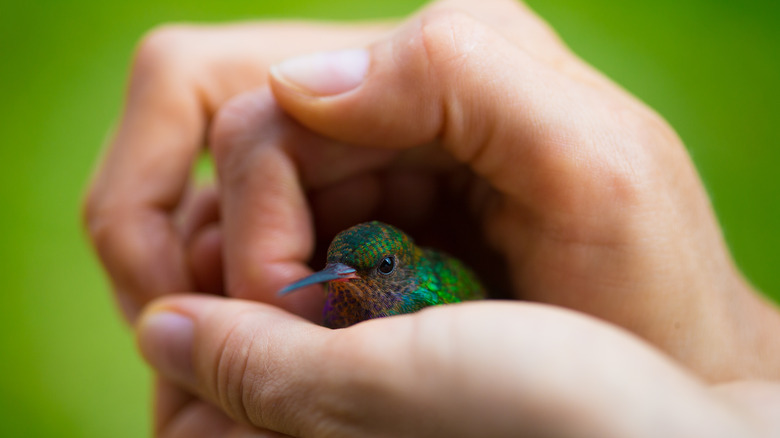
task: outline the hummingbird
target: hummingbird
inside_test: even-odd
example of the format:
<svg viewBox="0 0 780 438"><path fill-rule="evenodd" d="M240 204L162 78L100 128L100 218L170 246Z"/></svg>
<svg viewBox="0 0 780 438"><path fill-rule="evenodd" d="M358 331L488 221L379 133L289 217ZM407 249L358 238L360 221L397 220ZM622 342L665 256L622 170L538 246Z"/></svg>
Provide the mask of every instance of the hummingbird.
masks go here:
<svg viewBox="0 0 780 438"><path fill-rule="evenodd" d="M325 268L287 286L279 291L280 296L311 284L324 283L327 294L323 315L324 326L331 328L344 328L368 319L415 312L425 307L485 298L485 290L473 272L462 262L442 252L416 245L411 237L396 227L376 221L356 225L337 234L329 246Z"/></svg>

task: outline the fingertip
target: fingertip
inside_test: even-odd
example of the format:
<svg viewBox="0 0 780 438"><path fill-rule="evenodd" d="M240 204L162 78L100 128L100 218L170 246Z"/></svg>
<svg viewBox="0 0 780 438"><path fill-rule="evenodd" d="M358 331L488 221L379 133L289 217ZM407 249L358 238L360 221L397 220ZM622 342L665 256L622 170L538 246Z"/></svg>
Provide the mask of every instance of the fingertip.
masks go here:
<svg viewBox="0 0 780 438"><path fill-rule="evenodd" d="M137 342L142 355L149 364L162 375L186 386L192 388L196 386L196 381L193 364L193 346L195 334L195 324L192 318L185 314L174 311L164 306L155 306L141 314L136 326Z"/></svg>
<svg viewBox="0 0 780 438"><path fill-rule="evenodd" d="M144 314L138 325L140 347L147 361L166 378L176 382L217 406L239 422L277 429L288 424L287 418L295 415L282 401L292 398L305 403L317 364L316 349L323 343L320 335L327 330L273 306L241 300L198 296L177 296L158 300ZM191 362L182 364L182 356L187 356Z"/></svg>
<svg viewBox="0 0 780 438"><path fill-rule="evenodd" d="M344 50L321 52L290 58L272 66L269 71L272 80L276 82L277 86L287 88L299 93L314 97L330 96L345 93L358 87L363 81L368 71L370 63L370 52L365 49L348 49Z"/></svg>
<svg viewBox="0 0 780 438"><path fill-rule="evenodd" d="M277 125L284 126L285 119L267 86L258 89L238 94L221 106L214 116L209 134L209 146L214 157L218 172L228 161L224 159L230 155L238 148L244 148L249 144L255 144L259 136L263 135L267 136L269 129L277 129Z"/></svg>
<svg viewBox="0 0 780 438"><path fill-rule="evenodd" d="M420 19L414 18L389 37L376 42L366 49L321 53L287 60L272 68L269 83L280 106L295 119L313 131L328 137L354 144L399 148L420 145L434 140L442 128L445 115L442 97L462 92L462 80L452 77L459 69L433 65L433 61L446 57L446 53L432 60Z"/></svg>

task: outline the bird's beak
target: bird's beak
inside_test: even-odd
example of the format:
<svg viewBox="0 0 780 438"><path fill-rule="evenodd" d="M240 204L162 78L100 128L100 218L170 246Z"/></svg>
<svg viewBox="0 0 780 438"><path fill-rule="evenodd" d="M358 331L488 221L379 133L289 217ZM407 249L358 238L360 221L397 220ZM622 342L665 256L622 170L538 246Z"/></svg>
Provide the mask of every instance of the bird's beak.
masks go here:
<svg viewBox="0 0 780 438"><path fill-rule="evenodd" d="M346 280L354 278L357 278L356 270L350 266L340 263L330 263L322 270L314 273L281 289L278 293L280 295L284 295L294 290L314 284L337 280Z"/></svg>

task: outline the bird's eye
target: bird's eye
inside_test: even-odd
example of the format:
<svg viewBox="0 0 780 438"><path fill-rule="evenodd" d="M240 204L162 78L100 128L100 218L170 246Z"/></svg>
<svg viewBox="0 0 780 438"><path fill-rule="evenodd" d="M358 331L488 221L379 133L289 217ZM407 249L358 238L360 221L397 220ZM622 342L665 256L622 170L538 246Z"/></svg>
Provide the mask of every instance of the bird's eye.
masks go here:
<svg viewBox="0 0 780 438"><path fill-rule="evenodd" d="M382 259L377 268L377 269L380 274L387 275L393 272L395 267L395 258L391 256L387 256Z"/></svg>

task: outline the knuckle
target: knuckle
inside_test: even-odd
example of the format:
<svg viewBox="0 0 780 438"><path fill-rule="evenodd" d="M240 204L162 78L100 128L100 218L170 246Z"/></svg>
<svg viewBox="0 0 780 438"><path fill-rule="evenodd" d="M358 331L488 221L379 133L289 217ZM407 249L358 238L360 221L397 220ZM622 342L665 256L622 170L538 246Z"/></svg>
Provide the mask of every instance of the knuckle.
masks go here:
<svg viewBox="0 0 780 438"><path fill-rule="evenodd" d="M547 143L560 145L539 153L535 161L543 176L538 188L538 196L554 201L561 218L576 216L583 218L578 223L570 223L565 220L561 228L567 231L561 235L580 234L578 230L587 230L601 229L602 224L622 222L623 217L642 205L647 187L649 157L631 138L613 130L600 131L596 125L591 130L596 133L591 139L575 135L565 141L558 137ZM579 236L571 240L583 240Z"/></svg>
<svg viewBox="0 0 780 438"><path fill-rule="evenodd" d="M289 120L275 104L269 89L256 92L241 94L233 98L219 108L212 121L209 134L209 148L221 179L241 185L253 170L249 168L253 152L258 150L271 139L276 139L292 132Z"/></svg>
<svg viewBox="0 0 780 438"><path fill-rule="evenodd" d="M482 48L484 39L484 26L477 20L467 13L459 9L451 7L438 7L423 12L420 22L420 41L427 57L434 67L440 66L445 68L462 65L474 50Z"/></svg>
<svg viewBox="0 0 780 438"><path fill-rule="evenodd" d="M258 425L266 424L266 417L269 413L267 407L274 407L279 394L278 387L272 377L275 373L268 370L272 361L268 361L268 342L262 342L266 337L262 336L253 329L255 316L250 312L244 312L233 317L222 341L217 357L211 385L217 401L230 416L240 421ZM257 368L249 365L260 363L265 365L259 373Z"/></svg>
<svg viewBox="0 0 780 438"><path fill-rule="evenodd" d="M168 93L172 89L176 89L186 82L186 79L198 73L198 68L191 65L198 60L195 52L200 50L204 46L197 41L202 38L202 31L195 27L169 24L160 26L149 31L140 41L135 52L132 64L129 84L130 94L147 92L153 95Z"/></svg>
<svg viewBox="0 0 780 438"><path fill-rule="evenodd" d="M101 207L98 213L91 213L87 226L87 232L98 256L114 280L124 283L128 281L127 275L143 262L154 248L160 248L165 245L162 220L153 216L146 217L128 208ZM158 273L148 271L144 274L149 278L154 278Z"/></svg>
<svg viewBox="0 0 780 438"><path fill-rule="evenodd" d="M171 65L171 60L181 56L183 51L186 51L190 47L193 31L190 27L178 25L165 24L152 29L143 36L136 51L134 62L134 68L141 71L152 70L158 70L161 65Z"/></svg>
<svg viewBox="0 0 780 438"><path fill-rule="evenodd" d="M170 224L166 216L157 211L145 209L133 204L124 204L113 200L114 196L89 194L84 204L84 220L86 232L97 256L115 286L143 301L151 298L162 292L169 292L182 289L181 278L175 276L176 272L172 268L176 262L175 236L171 232Z"/></svg>
<svg viewBox="0 0 780 438"><path fill-rule="evenodd" d="M116 207L106 200L106 196L101 191L96 188L92 188L88 193L85 198L82 205L82 222L87 234L101 255L105 254L107 249L112 241L116 240L116 233L113 232L116 227L116 221L122 217L116 214Z"/></svg>
<svg viewBox="0 0 780 438"><path fill-rule="evenodd" d="M314 423L316 435L328 436L344 430L363 431L357 436L368 436L374 426L373 421L382 421L382 404L374 401L396 397L399 389L396 379L405 374L403 367L399 367L396 358L388 353L387 342L394 343L397 339L387 340L384 324L367 324L356 330L341 332L325 341L319 354L322 368L330 371L321 375L318 385L320 389L312 398L312 408L310 414L318 419Z"/></svg>
<svg viewBox="0 0 780 438"><path fill-rule="evenodd" d="M365 415L370 416L372 408L366 403L356 404L357 400L371 399L378 392L374 382L370 382L361 370L368 369L380 371L376 368L363 368L368 365L367 360L368 353L364 356L359 352L366 352L362 347L366 346L370 348L365 336L358 336L357 332L331 337L323 349L321 356L323 368L331 371L324 375L319 384L325 389L318 396L313 398L313 410L319 420L315 423L318 435L326 436L337 430L361 430ZM337 398L327 394L338 394Z"/></svg>
<svg viewBox="0 0 780 438"><path fill-rule="evenodd" d="M246 324L244 319L240 316L231 321L218 352L213 377L212 388L216 398L229 415L240 420L247 421L246 409L243 400L243 384L245 376L248 356L247 351L251 341L247 342Z"/></svg>
<svg viewBox="0 0 780 438"><path fill-rule="evenodd" d="M402 436L409 432L402 427L398 429L394 419L399 414L412 417L418 414L414 406L400 407L391 416L387 411L387 400L408 400L412 397L418 397L417 401L425 399L428 385L437 385L448 378L439 379L437 373L451 366L452 350L446 338L448 330L435 326L443 321L433 318L426 312L424 318L419 315L408 318L404 324L381 319L333 334L322 342L317 353L322 371L317 382L318 390L309 395L312 405L308 412L309 417L317 420L311 422L313 436L374 436L380 429L389 435ZM432 341L442 341L443 345L432 344ZM419 386L419 382L425 382L425 387Z"/></svg>
<svg viewBox="0 0 780 438"><path fill-rule="evenodd" d="M425 66L425 75L428 82L438 84L436 89L441 90L438 96L445 129L441 134L445 144L456 145L451 152L460 160L475 162L485 147L492 131L487 117L483 116L481 111L468 111L469 107L480 106L488 100L482 93L484 82L483 78L487 71L493 68L485 55L494 45L496 34L482 23L463 11L452 7L437 7L422 13L418 29L419 52Z"/></svg>
<svg viewBox="0 0 780 438"><path fill-rule="evenodd" d="M82 219L82 223L88 235L94 244L99 248L105 245L109 240L113 240L114 233L112 231L115 227L117 219L121 219L122 215L117 214L118 206L114 203L110 202L110 197L94 183L83 200L81 213Z"/></svg>
<svg viewBox="0 0 780 438"><path fill-rule="evenodd" d="M231 154L243 133L250 126L247 119L246 112L247 114L246 104L241 95L230 100L219 108L212 119L209 135L209 147L214 158L218 164L225 162Z"/></svg>

